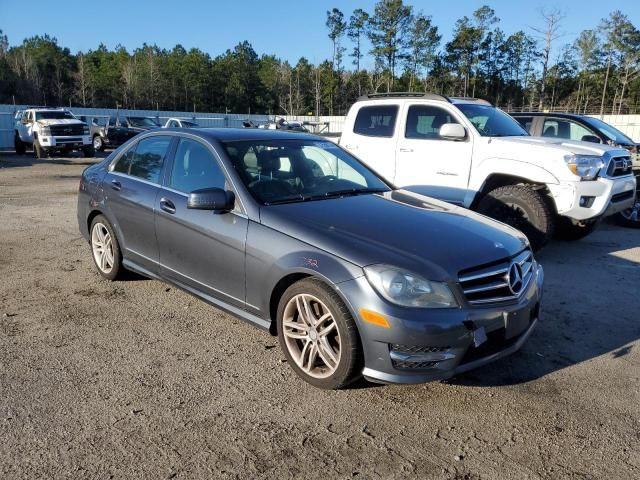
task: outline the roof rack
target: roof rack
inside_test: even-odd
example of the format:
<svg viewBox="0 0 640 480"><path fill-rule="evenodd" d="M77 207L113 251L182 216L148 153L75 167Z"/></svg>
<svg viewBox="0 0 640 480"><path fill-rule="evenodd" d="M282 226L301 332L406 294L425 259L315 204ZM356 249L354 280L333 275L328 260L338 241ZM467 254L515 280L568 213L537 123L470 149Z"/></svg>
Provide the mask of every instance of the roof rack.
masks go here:
<svg viewBox="0 0 640 480"><path fill-rule="evenodd" d="M357 101L361 101L370 99L381 98L422 98L441 101L450 102L449 98L443 95L436 94L432 93L410 92L388 92L384 93L375 93L364 95L359 97Z"/></svg>
<svg viewBox="0 0 640 480"><path fill-rule="evenodd" d="M450 101L455 101L476 103L490 106L494 106L490 102L486 100L473 97L450 97Z"/></svg>

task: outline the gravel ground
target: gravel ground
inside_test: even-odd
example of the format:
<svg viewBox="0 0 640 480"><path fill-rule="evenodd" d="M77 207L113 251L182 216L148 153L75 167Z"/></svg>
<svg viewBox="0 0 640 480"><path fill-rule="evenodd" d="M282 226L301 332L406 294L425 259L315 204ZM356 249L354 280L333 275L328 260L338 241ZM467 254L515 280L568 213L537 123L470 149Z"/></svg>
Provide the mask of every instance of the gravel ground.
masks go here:
<svg viewBox="0 0 640 480"><path fill-rule="evenodd" d="M285 362L275 338L166 284L144 279L110 283L98 277L76 224L76 192L81 169L97 160L77 158L36 160L29 156L0 155L0 478L407 478L486 479L585 478L640 479L640 247L640 232L606 223L592 236L576 243L554 243L538 256L546 271L544 319L523 349L515 355L448 382L411 386L380 386L361 382L347 391L320 391L299 380Z"/></svg>

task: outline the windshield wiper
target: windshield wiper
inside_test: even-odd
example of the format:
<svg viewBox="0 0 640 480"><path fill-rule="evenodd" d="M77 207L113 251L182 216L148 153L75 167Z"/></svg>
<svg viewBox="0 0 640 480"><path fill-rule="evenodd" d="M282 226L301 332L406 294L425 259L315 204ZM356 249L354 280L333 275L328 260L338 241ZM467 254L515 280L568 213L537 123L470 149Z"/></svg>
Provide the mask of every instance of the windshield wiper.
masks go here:
<svg viewBox="0 0 640 480"><path fill-rule="evenodd" d="M382 193L388 191L387 189L375 188L369 188L357 189L347 189L327 192L323 194L311 195L301 195L293 197L289 197L263 203L266 205L272 205L303 202L327 199L349 195L356 195L370 193Z"/></svg>
<svg viewBox="0 0 640 480"><path fill-rule="evenodd" d="M360 189L355 188L351 189L338 190L327 192L323 195L325 198L332 197L348 195L355 195L373 193L382 193L388 191L387 189L377 188L364 188Z"/></svg>

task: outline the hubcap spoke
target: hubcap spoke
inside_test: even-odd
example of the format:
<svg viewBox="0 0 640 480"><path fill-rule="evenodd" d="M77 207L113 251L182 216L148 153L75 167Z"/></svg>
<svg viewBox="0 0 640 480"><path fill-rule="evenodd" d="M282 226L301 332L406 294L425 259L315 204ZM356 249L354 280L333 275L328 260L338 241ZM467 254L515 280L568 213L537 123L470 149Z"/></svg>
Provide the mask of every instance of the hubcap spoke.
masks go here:
<svg viewBox="0 0 640 480"><path fill-rule="evenodd" d="M319 353L324 363L331 368L337 368L338 359L333 350L326 340L327 339L322 338L318 343Z"/></svg>

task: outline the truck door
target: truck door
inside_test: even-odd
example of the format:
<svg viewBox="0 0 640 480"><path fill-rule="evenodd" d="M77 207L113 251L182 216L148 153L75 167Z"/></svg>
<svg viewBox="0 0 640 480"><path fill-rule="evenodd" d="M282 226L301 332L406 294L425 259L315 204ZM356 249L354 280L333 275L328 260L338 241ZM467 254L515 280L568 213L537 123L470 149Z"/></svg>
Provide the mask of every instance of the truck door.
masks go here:
<svg viewBox="0 0 640 480"><path fill-rule="evenodd" d="M388 180L392 181L395 174L395 150L396 144L395 133L398 121L399 106L395 104L377 104L361 107L357 113L353 126L343 133L342 146Z"/></svg>
<svg viewBox="0 0 640 480"><path fill-rule="evenodd" d="M411 190L456 204L463 204L467 189L472 157L473 143L470 134L462 140L448 140L440 136L440 127L447 123L460 123L452 111L439 106L424 104L407 104L402 116L405 120L401 125L398 134L396 168L394 183L401 187L412 187Z"/></svg>

